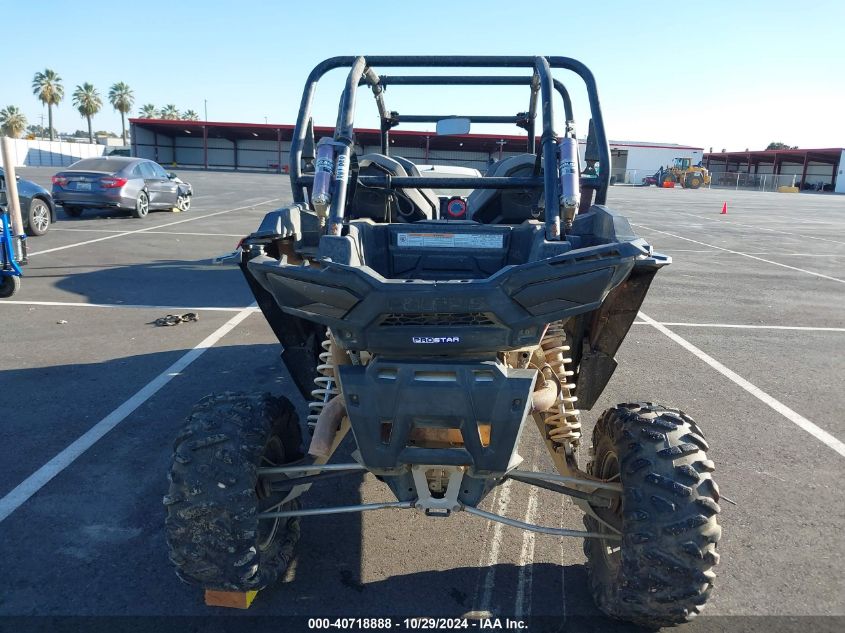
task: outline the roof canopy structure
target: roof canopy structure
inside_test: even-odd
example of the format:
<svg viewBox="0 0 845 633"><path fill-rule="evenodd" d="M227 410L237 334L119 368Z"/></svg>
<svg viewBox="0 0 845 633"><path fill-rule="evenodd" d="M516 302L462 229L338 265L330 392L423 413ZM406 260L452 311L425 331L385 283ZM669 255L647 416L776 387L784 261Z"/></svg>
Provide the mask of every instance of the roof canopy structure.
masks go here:
<svg viewBox="0 0 845 633"><path fill-rule="evenodd" d="M755 173L761 165L771 166L773 175L781 173L781 167L787 164L793 165L798 164L803 166L802 182L806 179L808 164L813 163L831 164L835 175L843 152L843 148L824 148L818 149L763 150L738 152L704 153L704 163L707 168L726 172L743 170L749 173Z"/></svg>
<svg viewBox="0 0 845 633"><path fill-rule="evenodd" d="M295 125L287 124L270 124L173 120L132 118L130 123L168 137L203 137L205 132L208 138L222 138L230 141L254 139L291 142ZM390 132L391 145L399 147L427 147L431 149L458 150L489 152L498 151L503 141L507 148L524 152L528 142L528 135L486 134L475 134L444 136L437 136L435 132L400 130L395 129ZM361 145L373 146L379 144L381 132L377 129L355 128L356 142ZM334 132L334 128L315 126L316 137L331 136Z"/></svg>

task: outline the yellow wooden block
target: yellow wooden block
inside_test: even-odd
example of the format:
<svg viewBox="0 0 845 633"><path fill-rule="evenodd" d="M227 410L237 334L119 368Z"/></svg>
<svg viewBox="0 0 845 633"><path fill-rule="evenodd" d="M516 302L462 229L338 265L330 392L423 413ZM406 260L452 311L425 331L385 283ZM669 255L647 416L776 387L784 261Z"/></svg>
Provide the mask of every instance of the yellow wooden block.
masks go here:
<svg viewBox="0 0 845 633"><path fill-rule="evenodd" d="M253 590L245 592L225 591L219 590L205 589L205 604L208 606L214 606L230 608L245 609L249 608L258 592L257 590Z"/></svg>

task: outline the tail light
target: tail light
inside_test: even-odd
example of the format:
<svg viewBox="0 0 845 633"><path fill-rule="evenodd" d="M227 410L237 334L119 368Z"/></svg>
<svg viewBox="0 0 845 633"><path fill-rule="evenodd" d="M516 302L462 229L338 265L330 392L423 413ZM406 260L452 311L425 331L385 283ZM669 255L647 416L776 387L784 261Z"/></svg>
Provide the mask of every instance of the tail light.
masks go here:
<svg viewBox="0 0 845 633"><path fill-rule="evenodd" d="M446 210L449 218L456 219L466 219L467 203L461 196L454 196L447 201L446 206Z"/></svg>
<svg viewBox="0 0 845 633"><path fill-rule="evenodd" d="M56 175L52 177L52 183L55 185L63 187L67 184L68 180L66 177Z"/></svg>
<svg viewBox="0 0 845 633"><path fill-rule="evenodd" d="M100 179L100 183L101 187L106 188L119 188L125 185L128 179L123 178L109 177L105 177Z"/></svg>

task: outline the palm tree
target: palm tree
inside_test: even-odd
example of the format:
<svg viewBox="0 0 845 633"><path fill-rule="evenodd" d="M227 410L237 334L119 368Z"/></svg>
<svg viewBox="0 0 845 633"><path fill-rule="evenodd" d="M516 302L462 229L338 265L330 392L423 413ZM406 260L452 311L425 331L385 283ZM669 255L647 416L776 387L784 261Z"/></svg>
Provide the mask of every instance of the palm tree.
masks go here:
<svg viewBox="0 0 845 633"><path fill-rule="evenodd" d="M121 113L123 145L127 145L127 141L125 121L125 115L130 111L134 101L134 96L133 92L128 85L123 82L118 82L111 86L109 93L109 100L115 110Z"/></svg>
<svg viewBox="0 0 845 633"><path fill-rule="evenodd" d="M61 77L54 71L50 69L46 69L42 72L37 72L34 76L32 84L33 94L43 103L47 105L48 109L48 118L50 134L50 140L54 140L54 134L52 108L54 105L58 105L64 96L64 88L61 83Z"/></svg>
<svg viewBox="0 0 845 633"><path fill-rule="evenodd" d="M160 114L161 118L164 119L176 120L180 118L180 113L177 107L172 104L168 104L161 109Z"/></svg>
<svg viewBox="0 0 845 633"><path fill-rule="evenodd" d="M139 112L140 118L155 119L159 117L159 113L155 105L151 104L145 104L140 108Z"/></svg>
<svg viewBox="0 0 845 633"><path fill-rule="evenodd" d="M73 99L74 105L82 116L87 118L89 142L94 144L94 138L92 128L92 117L99 112L102 106L102 101L100 96L93 84L87 82L77 86L73 94Z"/></svg>
<svg viewBox="0 0 845 633"><path fill-rule="evenodd" d="M0 111L0 128L3 134L15 138L19 137L26 128L26 118L22 112L15 106L11 105Z"/></svg>
<svg viewBox="0 0 845 633"><path fill-rule="evenodd" d="M198 121L199 119L198 113L192 110L187 110L182 114L181 119L191 121Z"/></svg>

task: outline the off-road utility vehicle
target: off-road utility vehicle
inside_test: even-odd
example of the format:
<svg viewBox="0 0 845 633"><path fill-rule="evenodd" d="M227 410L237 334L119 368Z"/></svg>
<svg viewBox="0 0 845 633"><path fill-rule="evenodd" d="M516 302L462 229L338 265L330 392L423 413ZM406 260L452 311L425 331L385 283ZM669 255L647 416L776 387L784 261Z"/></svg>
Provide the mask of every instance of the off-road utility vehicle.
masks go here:
<svg viewBox="0 0 845 633"><path fill-rule="evenodd" d="M243 241L240 265L260 307L283 346L282 359L311 406L309 449L301 449L301 428L292 404L285 398L225 393L207 397L197 405L175 443L165 524L172 559L182 580L209 588L251 590L272 584L290 562L301 516L398 508L441 516L460 511L553 536L584 537L592 592L599 607L612 616L648 625L673 625L696 615L710 595L717 561L719 495L701 428L679 409L633 400L603 412L596 423L587 467L579 465L580 409L592 409L616 368L614 356L635 317L655 273L671 261L634 234L627 220L605 206L611 160L593 75L582 63L565 57L378 57L336 57L319 64L308 77L290 150L293 205L267 214L260 227ZM470 122L514 123L527 131L525 153L502 158L481 177L422 176L412 161L391 154L390 129L405 122L436 122L440 133L467 133ZM457 85L483 86L525 85L530 96L527 111L513 116L406 116L386 108L385 89L394 85ZM585 531L529 524L480 509L486 494L508 479L568 495L584 511ZM352 506L302 508L299 496L322 478L369 471L390 488L396 500ZM336 127L317 142L310 112L316 84L328 70L349 67ZM380 152L358 153L353 122L357 93L364 86L372 90L381 120ZM592 116L584 159L579 158L571 99L551 69L569 70L584 81ZM523 470L517 448L525 426L538 428L557 473ZM524 75L379 75L376 69L391 68L525 69ZM327 463L350 428L356 445L351 463ZM471 190L470 196L442 199L431 190ZM563 103L564 130L556 130L554 110ZM535 120L540 113L542 135L537 143ZM448 519L435 526L448 531Z"/></svg>

